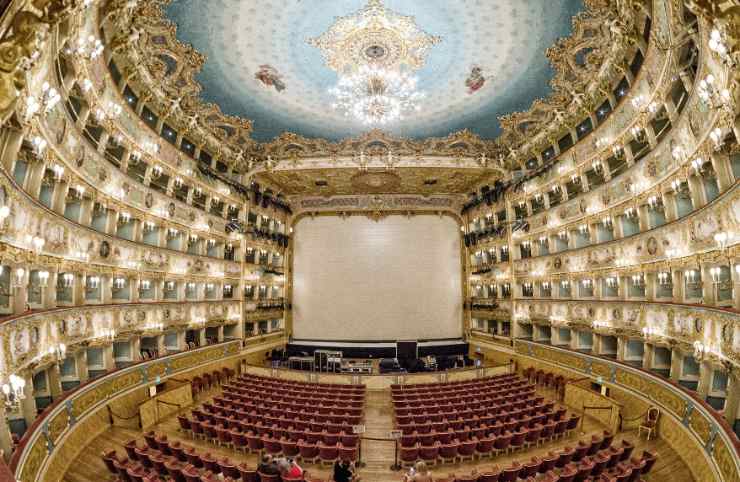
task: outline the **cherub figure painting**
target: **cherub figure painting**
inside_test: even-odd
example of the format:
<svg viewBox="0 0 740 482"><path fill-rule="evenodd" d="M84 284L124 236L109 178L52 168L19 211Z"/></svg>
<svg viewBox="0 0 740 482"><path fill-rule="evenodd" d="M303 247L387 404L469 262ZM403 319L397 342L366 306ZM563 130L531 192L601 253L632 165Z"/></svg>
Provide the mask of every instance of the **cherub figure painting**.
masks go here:
<svg viewBox="0 0 740 482"><path fill-rule="evenodd" d="M486 77L482 75L482 67L475 65L471 66L471 71L465 82L465 84L468 89L468 94L473 94L479 90L484 86L486 81Z"/></svg>
<svg viewBox="0 0 740 482"><path fill-rule="evenodd" d="M268 64L259 65L259 70L255 74L255 78L267 87L274 87L276 91L281 92L287 87L282 80L281 75L275 68Z"/></svg>

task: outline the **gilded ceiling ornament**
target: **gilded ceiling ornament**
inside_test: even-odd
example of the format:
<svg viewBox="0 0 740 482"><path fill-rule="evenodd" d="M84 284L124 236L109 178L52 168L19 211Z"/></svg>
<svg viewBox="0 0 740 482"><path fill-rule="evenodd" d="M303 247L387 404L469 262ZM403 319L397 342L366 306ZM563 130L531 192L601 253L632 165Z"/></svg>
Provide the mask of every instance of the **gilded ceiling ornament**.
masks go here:
<svg viewBox="0 0 740 482"><path fill-rule="evenodd" d="M385 8L381 0L369 0L368 4L359 11L351 15L337 18L335 22L326 32L315 38L307 39L309 44L321 50L327 66L339 73L356 70L358 66L372 64L389 69L405 67L413 71L423 67L430 48L441 41L440 37L429 35L418 27L413 17L400 15Z"/></svg>

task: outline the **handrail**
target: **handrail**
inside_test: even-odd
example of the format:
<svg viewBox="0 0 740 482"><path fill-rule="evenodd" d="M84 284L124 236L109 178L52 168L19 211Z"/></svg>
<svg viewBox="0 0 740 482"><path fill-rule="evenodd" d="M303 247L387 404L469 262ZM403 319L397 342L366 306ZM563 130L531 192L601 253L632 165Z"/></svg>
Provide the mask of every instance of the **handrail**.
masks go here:
<svg viewBox="0 0 740 482"><path fill-rule="evenodd" d="M86 392L93 390L97 386L107 382L127 372L134 373L142 370L144 366L160 364L166 361L189 356L196 352L202 352L221 347L226 351L232 345L232 350L235 354L239 353L240 341L230 341L215 344L154 359L137 362L127 367L113 370L100 377L86 381L55 400L38 415L26 432L13 453L10 463L10 468L17 472L20 462L30 454L26 453L33 447L30 441L44 435L44 427L52 415L56 416L60 411L67 411L69 403L73 403L74 399ZM97 403L107 403L109 399L105 398ZM94 406L86 407L86 412L94 408ZM142 378L143 383L146 378Z"/></svg>
<svg viewBox="0 0 740 482"><path fill-rule="evenodd" d="M47 315L52 315L66 311L85 309L98 309L128 307L147 306L181 305L188 304L193 305L201 303L222 303L227 302L238 303L238 300L188 300L166 301L162 301L140 302L139 303L131 302L100 304L89 304L70 306L64 306L53 308L36 310L32 310L21 313L4 316L0 316L0 324L16 320L27 317L31 317Z"/></svg>
<svg viewBox="0 0 740 482"><path fill-rule="evenodd" d="M641 368L632 366L623 362L595 355L587 354L528 340L516 340L517 344L525 347L540 347L588 360L589 359L602 363L615 365L621 370L638 374L642 377L677 395L684 406L684 413L678 413L663 401L650 394L642 393L632 386L614 380L610 382L641 397L645 398L655 405L661 407L686 426L696 440L695 444L702 447L714 464L714 469L723 474L715 457L717 442L716 436L722 438L723 445L731 452L731 468L725 466L721 469L737 471L740 459L740 441L728 422L705 401L690 391L671 380L663 378ZM692 416L696 411L707 423L705 440L691 424ZM570 370L590 373L588 366L580 367L565 365ZM516 350L519 355L528 356L534 356L530 348L523 351ZM560 365L557 360L544 360L545 363ZM714 423L715 427L711 426L710 421Z"/></svg>

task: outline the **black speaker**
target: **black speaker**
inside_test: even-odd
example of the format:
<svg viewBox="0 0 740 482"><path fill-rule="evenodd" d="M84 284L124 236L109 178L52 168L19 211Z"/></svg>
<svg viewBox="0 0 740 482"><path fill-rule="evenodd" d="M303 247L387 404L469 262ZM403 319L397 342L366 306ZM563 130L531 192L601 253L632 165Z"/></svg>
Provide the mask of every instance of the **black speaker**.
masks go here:
<svg viewBox="0 0 740 482"><path fill-rule="evenodd" d="M396 358L400 359L414 359L418 358L418 350L417 341L397 341L396 343L397 347L396 348L397 354Z"/></svg>

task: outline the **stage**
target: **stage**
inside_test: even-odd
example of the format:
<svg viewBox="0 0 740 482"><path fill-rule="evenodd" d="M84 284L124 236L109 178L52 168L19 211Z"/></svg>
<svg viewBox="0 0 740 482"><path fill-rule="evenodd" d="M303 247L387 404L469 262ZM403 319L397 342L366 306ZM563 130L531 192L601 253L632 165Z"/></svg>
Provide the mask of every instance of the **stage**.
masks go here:
<svg viewBox="0 0 740 482"><path fill-rule="evenodd" d="M381 358L397 358L397 341L331 341L315 340L293 339L286 346L287 356L312 356L315 350L341 351L344 358L366 359ZM469 355L469 345L461 339L418 340L417 344L418 350L417 357L422 358L427 356L442 357Z"/></svg>

